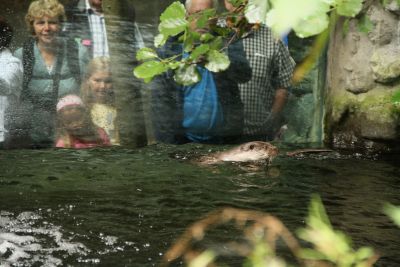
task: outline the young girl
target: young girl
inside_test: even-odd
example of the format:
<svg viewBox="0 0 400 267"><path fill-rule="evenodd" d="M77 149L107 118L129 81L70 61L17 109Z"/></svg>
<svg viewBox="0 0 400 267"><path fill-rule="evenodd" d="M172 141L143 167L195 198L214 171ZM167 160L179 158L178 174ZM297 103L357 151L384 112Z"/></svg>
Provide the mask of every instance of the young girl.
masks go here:
<svg viewBox="0 0 400 267"><path fill-rule="evenodd" d="M99 146L106 146L110 145L109 138L104 130L94 125L89 117L86 109L81 98L75 95L67 95L59 100L57 107L58 137L55 146L61 148L89 148Z"/></svg>
<svg viewBox="0 0 400 267"><path fill-rule="evenodd" d="M119 145L120 142L119 137L119 133L117 123L117 111L114 102L114 94L109 59L106 57L97 57L90 61L87 67L83 83L81 89L81 95L84 102L90 112L93 123L106 131L110 139L112 145Z"/></svg>

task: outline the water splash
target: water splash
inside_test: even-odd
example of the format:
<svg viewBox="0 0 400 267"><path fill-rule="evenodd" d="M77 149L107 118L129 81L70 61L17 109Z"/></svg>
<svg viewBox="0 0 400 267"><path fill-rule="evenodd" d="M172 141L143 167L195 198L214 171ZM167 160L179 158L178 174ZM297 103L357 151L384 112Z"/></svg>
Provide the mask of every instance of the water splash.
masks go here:
<svg viewBox="0 0 400 267"><path fill-rule="evenodd" d="M78 242L73 242L64 237L61 231L61 227L54 225L43 220L40 214L33 212L23 212L16 216L12 213L4 211L0 211L0 266L31 266L36 263L40 263L43 266L59 266L63 265L63 258L73 255L79 255L83 256L87 255L90 250L84 245Z"/></svg>

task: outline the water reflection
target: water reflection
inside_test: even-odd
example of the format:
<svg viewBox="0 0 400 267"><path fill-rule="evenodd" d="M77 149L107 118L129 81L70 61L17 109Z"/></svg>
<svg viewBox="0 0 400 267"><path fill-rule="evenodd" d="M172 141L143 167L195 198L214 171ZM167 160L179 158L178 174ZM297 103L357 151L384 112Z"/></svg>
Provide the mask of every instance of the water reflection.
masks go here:
<svg viewBox="0 0 400 267"><path fill-rule="evenodd" d="M24 75L18 79L23 85L13 82L17 88L12 93L17 97L21 91L20 101L10 102L13 109L8 118L5 147L31 147L38 148L54 146L60 137L60 124L57 120L56 105L61 98L70 94L81 96L94 124L105 131L112 145L119 145L122 139L126 145L134 143L137 147L146 143L146 138L141 99L140 84L133 77L132 70L136 63L135 52L139 47L144 45L144 40L135 21L135 14L132 3L123 1L114 4L117 6L121 4L118 16L109 14L106 20L100 1L68 1L63 5L57 1L34 0L27 8L26 19L28 32L15 54L22 64ZM10 4L10 9L6 13L25 13L25 10L20 10L21 6ZM121 128L124 134L123 139L120 135ZM10 19L17 25L16 18ZM109 57L114 58L112 65ZM121 123L118 117L124 118ZM88 139L92 139L89 133ZM19 19L26 15L22 14Z"/></svg>
<svg viewBox="0 0 400 267"><path fill-rule="evenodd" d="M61 148L87 148L99 146L107 146L111 145L109 136L104 128L98 126L93 118L93 112L91 112L92 117L91 117L82 100L77 95L67 95L59 100L56 108L57 110L57 122L58 122L56 147ZM105 129L111 130L110 127ZM112 119L110 125L112 125Z"/></svg>

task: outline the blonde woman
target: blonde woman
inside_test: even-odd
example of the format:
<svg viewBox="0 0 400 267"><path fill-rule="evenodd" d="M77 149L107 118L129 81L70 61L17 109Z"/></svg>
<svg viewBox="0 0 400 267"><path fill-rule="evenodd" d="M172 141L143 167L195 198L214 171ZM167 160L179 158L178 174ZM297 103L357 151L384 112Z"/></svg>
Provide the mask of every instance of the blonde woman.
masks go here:
<svg viewBox="0 0 400 267"><path fill-rule="evenodd" d="M61 37L61 30L65 21L65 13L63 5L56 0L35 0L30 5L25 20L32 37L25 42L22 48L18 49L15 54L18 58L22 60L24 70L23 87L21 95L21 99L29 115L27 121L29 136L31 139L33 147L47 147L52 145L54 141L54 125L56 104L59 97L72 93L78 93L81 80L81 73L89 58L86 48L72 40L67 40Z"/></svg>
<svg viewBox="0 0 400 267"><path fill-rule="evenodd" d="M96 57L90 61L87 67L81 89L81 96L85 104L89 109L93 123L98 127L103 128L109 136L112 145L119 145L120 143L117 121L117 110L114 103L114 94L111 69L110 68L110 62L108 57Z"/></svg>

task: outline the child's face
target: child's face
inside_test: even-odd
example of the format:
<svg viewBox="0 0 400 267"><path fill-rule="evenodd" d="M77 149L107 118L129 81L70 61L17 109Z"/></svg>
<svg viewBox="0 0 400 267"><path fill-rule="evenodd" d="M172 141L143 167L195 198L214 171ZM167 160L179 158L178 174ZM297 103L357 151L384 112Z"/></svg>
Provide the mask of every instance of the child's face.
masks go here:
<svg viewBox="0 0 400 267"><path fill-rule="evenodd" d="M111 73L106 71L99 71L101 72L96 72L92 74L88 80L90 91L91 94L95 103L105 103L109 102L112 98L113 92L112 80Z"/></svg>
<svg viewBox="0 0 400 267"><path fill-rule="evenodd" d="M59 115L63 126L66 131L71 135L75 136L82 137L86 136L90 130L90 125L88 121L88 117L83 108L78 106L72 106L70 107L66 107L60 111L59 110Z"/></svg>

